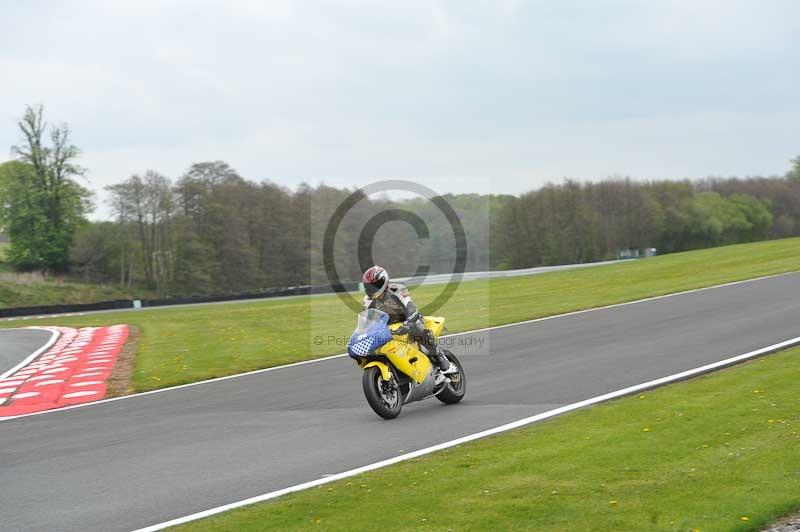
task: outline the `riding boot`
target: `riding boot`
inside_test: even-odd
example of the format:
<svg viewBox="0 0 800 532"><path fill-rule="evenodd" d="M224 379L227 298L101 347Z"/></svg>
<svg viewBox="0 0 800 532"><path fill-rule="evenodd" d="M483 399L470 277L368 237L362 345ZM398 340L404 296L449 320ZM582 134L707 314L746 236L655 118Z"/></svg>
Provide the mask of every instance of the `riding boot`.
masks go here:
<svg viewBox="0 0 800 532"><path fill-rule="evenodd" d="M432 363L442 372L448 369L450 365L449 361L444 355L438 347L438 342L434 339L433 335L429 330L425 329L420 338L420 344L424 347L427 354Z"/></svg>
<svg viewBox="0 0 800 532"><path fill-rule="evenodd" d="M444 372L450 368L451 363L438 347L436 343L434 342L431 349L429 351L429 357L434 365L441 371Z"/></svg>

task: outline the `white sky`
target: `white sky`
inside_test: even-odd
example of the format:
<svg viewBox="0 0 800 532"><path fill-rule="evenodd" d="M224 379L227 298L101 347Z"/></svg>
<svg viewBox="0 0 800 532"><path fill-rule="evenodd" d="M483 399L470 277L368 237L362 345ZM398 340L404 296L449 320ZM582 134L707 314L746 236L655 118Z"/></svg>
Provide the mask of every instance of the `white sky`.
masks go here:
<svg viewBox="0 0 800 532"><path fill-rule="evenodd" d="M419 180L439 192L518 193L561 178L598 179L612 175L652 178L785 174L800 148L800 2L793 0L732 0L454 1L450 2L268 1L5 1L0 21L0 161L20 139L15 124L27 104L44 104L50 122L69 122L94 190L152 168L176 179L193 162L224 159L248 179L268 179L293 188L302 181L352 187L388 177ZM96 217L108 216L101 194Z"/></svg>

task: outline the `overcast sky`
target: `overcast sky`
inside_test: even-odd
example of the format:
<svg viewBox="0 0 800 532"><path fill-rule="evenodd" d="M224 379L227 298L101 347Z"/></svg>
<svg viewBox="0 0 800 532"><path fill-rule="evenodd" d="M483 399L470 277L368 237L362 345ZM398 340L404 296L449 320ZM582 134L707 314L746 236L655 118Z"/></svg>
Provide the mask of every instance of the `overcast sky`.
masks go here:
<svg viewBox="0 0 800 532"><path fill-rule="evenodd" d="M70 123L93 190L153 168L175 179L193 162L224 159L248 179L267 179L293 188L302 181L352 187L388 177L419 180L439 192L518 193L561 178L598 179L612 175L651 178L784 174L800 150L800 4L795 0L661 0L382 2L334 1L307 2L49 1L4 1L0 21L0 160L10 157L9 148L21 139L15 125L27 104L44 104L49 121ZM97 217L108 213L100 195Z"/></svg>

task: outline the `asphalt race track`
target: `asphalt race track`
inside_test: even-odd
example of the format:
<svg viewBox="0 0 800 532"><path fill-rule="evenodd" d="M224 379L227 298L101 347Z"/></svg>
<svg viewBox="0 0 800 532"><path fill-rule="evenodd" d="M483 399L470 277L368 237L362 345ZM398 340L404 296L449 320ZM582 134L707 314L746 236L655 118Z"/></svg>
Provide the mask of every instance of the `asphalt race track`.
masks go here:
<svg viewBox="0 0 800 532"><path fill-rule="evenodd" d="M51 333L47 331L35 329L19 329L15 330L0 330L0 376L21 362L27 357L46 344L51 337Z"/></svg>
<svg viewBox="0 0 800 532"><path fill-rule="evenodd" d="M0 530L125 531L142 527L361 466L612 391L710 363L800 336L800 273L776 277L479 333L489 340L489 353L462 357L470 383L465 401L447 408L434 399L408 406L396 421L382 421L367 406L361 392L360 373L350 359L340 358L64 411L0 421Z"/></svg>

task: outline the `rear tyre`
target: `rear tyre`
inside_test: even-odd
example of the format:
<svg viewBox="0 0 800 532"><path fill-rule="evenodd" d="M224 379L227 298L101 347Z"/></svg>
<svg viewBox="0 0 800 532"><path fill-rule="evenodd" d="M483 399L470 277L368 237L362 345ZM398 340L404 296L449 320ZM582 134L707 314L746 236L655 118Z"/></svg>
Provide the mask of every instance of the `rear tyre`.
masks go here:
<svg viewBox="0 0 800 532"><path fill-rule="evenodd" d="M436 396L440 401L446 404L455 404L462 400L466 391L466 379L462 365L455 355L448 351L443 351L447 359L458 368L459 372L447 375L451 382L446 385L445 389L440 392Z"/></svg>
<svg viewBox="0 0 800 532"><path fill-rule="evenodd" d="M403 398L395 377L394 376L388 381L384 381L379 368L373 366L366 369L362 376L362 385L365 397L368 403L375 413L385 419L391 419L395 418L400 414L403 404Z"/></svg>

